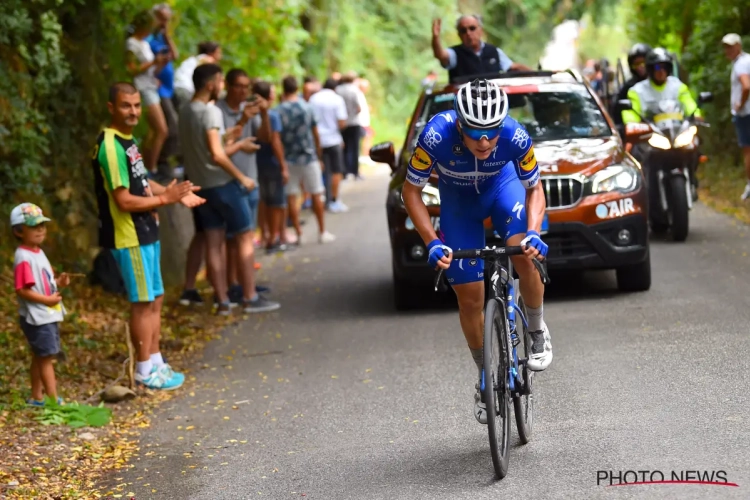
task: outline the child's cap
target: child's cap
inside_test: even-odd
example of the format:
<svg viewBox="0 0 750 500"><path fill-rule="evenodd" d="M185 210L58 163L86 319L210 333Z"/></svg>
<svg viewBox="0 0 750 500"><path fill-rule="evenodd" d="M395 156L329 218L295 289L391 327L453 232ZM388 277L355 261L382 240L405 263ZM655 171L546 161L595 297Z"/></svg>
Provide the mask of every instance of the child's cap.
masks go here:
<svg viewBox="0 0 750 500"><path fill-rule="evenodd" d="M14 208L11 212L10 220L11 226L21 225L25 225L30 227L34 227L44 222L52 220L44 216L41 208L34 204L30 203L22 203Z"/></svg>

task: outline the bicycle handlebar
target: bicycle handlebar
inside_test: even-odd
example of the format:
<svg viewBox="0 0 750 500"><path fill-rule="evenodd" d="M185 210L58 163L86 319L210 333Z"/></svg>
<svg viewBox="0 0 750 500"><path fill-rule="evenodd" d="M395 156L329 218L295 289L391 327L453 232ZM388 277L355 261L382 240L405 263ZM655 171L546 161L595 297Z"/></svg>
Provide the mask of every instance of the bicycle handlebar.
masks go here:
<svg viewBox="0 0 750 500"><path fill-rule="evenodd" d="M505 246L499 247L479 249L457 250L452 253L453 259L463 259L470 258L485 259L488 257L492 257L506 255L510 256L517 255L523 255L525 250L520 246ZM532 261L540 276L544 285L548 285L550 281L547 271L541 262L534 258ZM438 271L435 281L435 291L437 292L439 287L440 281L444 270L441 267Z"/></svg>

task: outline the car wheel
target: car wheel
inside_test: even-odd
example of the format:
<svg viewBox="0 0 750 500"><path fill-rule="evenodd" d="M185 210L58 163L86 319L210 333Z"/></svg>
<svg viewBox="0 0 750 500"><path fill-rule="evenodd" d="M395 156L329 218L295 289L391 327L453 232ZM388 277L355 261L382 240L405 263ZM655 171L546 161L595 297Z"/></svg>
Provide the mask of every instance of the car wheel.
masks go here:
<svg viewBox="0 0 750 500"><path fill-rule="evenodd" d="M650 289L651 283L650 251L643 262L637 264L621 267L616 269L616 275L619 290L623 292L631 292L646 291Z"/></svg>

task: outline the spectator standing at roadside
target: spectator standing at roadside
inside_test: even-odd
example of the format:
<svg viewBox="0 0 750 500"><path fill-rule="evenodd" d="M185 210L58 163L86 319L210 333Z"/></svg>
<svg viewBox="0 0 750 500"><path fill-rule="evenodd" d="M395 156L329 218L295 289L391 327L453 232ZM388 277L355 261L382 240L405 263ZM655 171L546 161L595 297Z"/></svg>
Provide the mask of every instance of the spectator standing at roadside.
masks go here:
<svg viewBox="0 0 750 500"><path fill-rule="evenodd" d="M457 77L488 73L498 73L512 70L517 71L531 71L529 67L512 61L502 50L482 40L483 34L483 25L480 15L463 15L456 21L456 28L462 43L458 45L445 49L440 42L441 19L434 19L432 27L432 45L434 57L439 60L443 68L447 69L451 80Z"/></svg>
<svg viewBox="0 0 750 500"><path fill-rule="evenodd" d="M259 141L261 148L256 155L258 167L258 176L260 193L259 214L259 224L263 232L263 240L267 252L284 251L289 248L285 228L286 199L284 187L289 178L289 172L280 135L282 128L281 119L275 109L269 109L268 113L271 131L270 141ZM263 98L270 103L274 102L276 97L274 86L268 82L262 81L257 81L253 86L253 92Z"/></svg>
<svg viewBox="0 0 750 500"><path fill-rule="evenodd" d="M159 81L155 75L159 74L168 61L169 55L165 53L154 54L149 43L145 40L151 33L154 26L154 19L150 11L140 11L132 22L133 33L126 41L126 69L133 78L133 83L140 93L142 104L147 110L147 116L149 131L146 141L148 147L144 149L146 168L152 174L156 173L156 166L164 143L168 135L168 126L161 107L158 89Z"/></svg>
<svg viewBox="0 0 750 500"><path fill-rule="evenodd" d="M348 212L348 208L339 198L339 186L344 173L343 138L341 132L347 125L347 109L343 98L335 92L336 82L332 79L328 79L325 83L323 89L313 95L309 103L315 114L322 153L322 161L324 165L326 176L326 200L329 210L334 213Z"/></svg>
<svg viewBox="0 0 750 500"><path fill-rule="evenodd" d="M99 246L109 249L118 265L131 304L130 331L136 351L136 381L149 388L168 390L182 386L184 375L174 371L164 361L159 348L161 325L161 311L164 291L160 265L161 253L156 208L180 202L189 208L202 204L203 200L194 194L199 188L186 181L178 184L174 180L166 188L148 178L138 147L132 135L141 115L141 101L138 91L130 83L118 83L110 87L108 108L112 118L109 126L100 133L92 159L92 164L99 215Z"/></svg>
<svg viewBox="0 0 750 500"><path fill-rule="evenodd" d="M209 63L200 65L195 69L193 80L196 91L192 101L180 108L179 125L180 141L183 148L185 170L189 179L202 185L203 189L201 194L207 203L198 207L196 215L205 234L208 275L218 299L217 314L228 315L230 311L226 270L226 234L234 235L237 247L239 275L243 290L242 305L244 311L248 313L276 310L280 307L278 303L268 301L256 292L255 285L253 226L247 194L256 187L256 183L237 168L227 155L221 141L220 130L223 125L222 113L218 107L208 105L209 101L217 100L224 83L222 69L217 65Z"/></svg>
<svg viewBox="0 0 750 500"><path fill-rule="evenodd" d="M175 95L177 99L178 110L184 104L191 101L195 92L195 88L193 82L193 74L198 65L211 63L216 64L221 60L222 56L221 46L215 42L207 41L198 44L198 54L188 58L180 64L175 73L174 82Z"/></svg>
<svg viewBox="0 0 750 500"><path fill-rule="evenodd" d="M297 235L297 244L301 244L301 226L299 216L300 207L297 199L300 195L300 184L312 197L312 207L318 223L319 232L318 240L321 244L334 241L336 236L325 230L324 207L321 196L325 191L321 176L321 166L319 159L322 155L316 120L313 112L307 103L300 99L298 82L294 76L287 76L282 80L283 92L281 104L276 108L282 123L281 139L287 163L289 167L289 180L287 184L287 200L290 216Z"/></svg>
<svg viewBox="0 0 750 500"><path fill-rule="evenodd" d="M250 78L243 69L233 68L226 75L227 90L225 98L216 101L216 106L222 111L224 127L235 136L237 142L224 147L231 160L241 172L255 182L256 186L243 197L249 208L251 224L250 231L254 232L257 228L259 196L258 181L258 171L256 153L261 147L254 141L268 141L270 137L270 122L268 112L269 103L262 97L251 93ZM230 302L237 303L241 302L243 288L239 281L238 262L239 251L235 235L227 232L227 266ZM251 257L254 270L254 250Z"/></svg>
<svg viewBox="0 0 750 500"><path fill-rule="evenodd" d="M340 85L336 87L336 92L343 98L346 105L347 113L347 119L346 126L342 132L344 143L344 154L346 170L346 175L351 175L356 179L360 179L359 170L359 157L362 134L360 123L361 102L360 97L361 92L359 88L356 84L357 74L352 71L343 74Z"/></svg>
<svg viewBox="0 0 750 500"><path fill-rule="evenodd" d="M359 102L361 110L359 116L362 136L361 147L361 155L365 156L369 155L369 151L372 145L374 134L374 132L371 126L371 119L370 108L366 96L370 88L370 84L369 80L361 78L357 80L357 84L360 90L359 98Z"/></svg>
<svg viewBox="0 0 750 500"><path fill-rule="evenodd" d="M731 33L724 36L722 40L726 57L733 63L730 78L731 92L730 96L731 112L737 135L739 144L742 149L747 182L740 199L744 201L750 198L750 54L742 50L742 39L737 33Z"/></svg>
<svg viewBox="0 0 750 500"><path fill-rule="evenodd" d="M164 175L169 175L168 168L168 159L178 153L177 128L177 113L174 101L174 62L178 57L178 52L176 46L168 32L172 13L171 7L166 3L160 3L152 8L152 13L156 21L157 28L147 39L154 54L166 54L168 61L156 76L160 83L158 90L162 110L167 126L168 134L157 160L157 170Z"/></svg>
<svg viewBox="0 0 750 500"><path fill-rule="evenodd" d="M311 97L317 92L321 89L320 81L314 76L306 76L303 81L302 93L302 97L305 101L309 102Z"/></svg>
<svg viewBox="0 0 750 500"><path fill-rule="evenodd" d="M29 344L32 359L30 368L31 396L26 402L30 406L45 407L44 393L58 404L64 404L62 398L58 397L53 360L61 351L59 325L63 320L66 312L58 289L69 285L70 277L65 273L60 274L56 281L52 267L41 247L47 234L46 223L50 221L38 206L30 203L24 203L17 206L11 211L10 220L13 236L20 242L14 256L14 275L15 289L18 300L20 326Z"/></svg>

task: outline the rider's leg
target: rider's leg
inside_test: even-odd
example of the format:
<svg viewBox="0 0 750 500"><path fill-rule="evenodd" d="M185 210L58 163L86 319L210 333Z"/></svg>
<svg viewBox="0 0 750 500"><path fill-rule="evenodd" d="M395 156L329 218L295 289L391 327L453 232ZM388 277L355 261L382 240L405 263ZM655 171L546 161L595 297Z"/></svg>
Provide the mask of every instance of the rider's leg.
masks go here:
<svg viewBox="0 0 750 500"><path fill-rule="evenodd" d="M456 293L459 306L459 318L462 330L478 370L478 379L480 379L483 361L483 333L484 321L483 317L484 295L484 262L480 259L462 259L453 261L446 273L446 278ZM460 249L483 248L485 243L483 221L484 214L478 196L470 191L459 192L440 185L441 203L441 238L446 245L455 251ZM486 407L479 394L479 382L476 387L474 411L475 417L480 423L486 424Z"/></svg>
<svg viewBox="0 0 750 500"><path fill-rule="evenodd" d="M544 370L551 363L552 357L551 337L547 326L543 318L543 302L544 288L541 279L532 262L526 256L511 256L514 267L520 278L520 291L527 309L528 330L532 341L531 352L527 353L529 369L536 371ZM522 184L516 178L508 180L499 186L487 202L492 204L492 221L496 231L504 237L507 246L518 246L525 237L527 230L527 223L525 202L526 192Z"/></svg>

